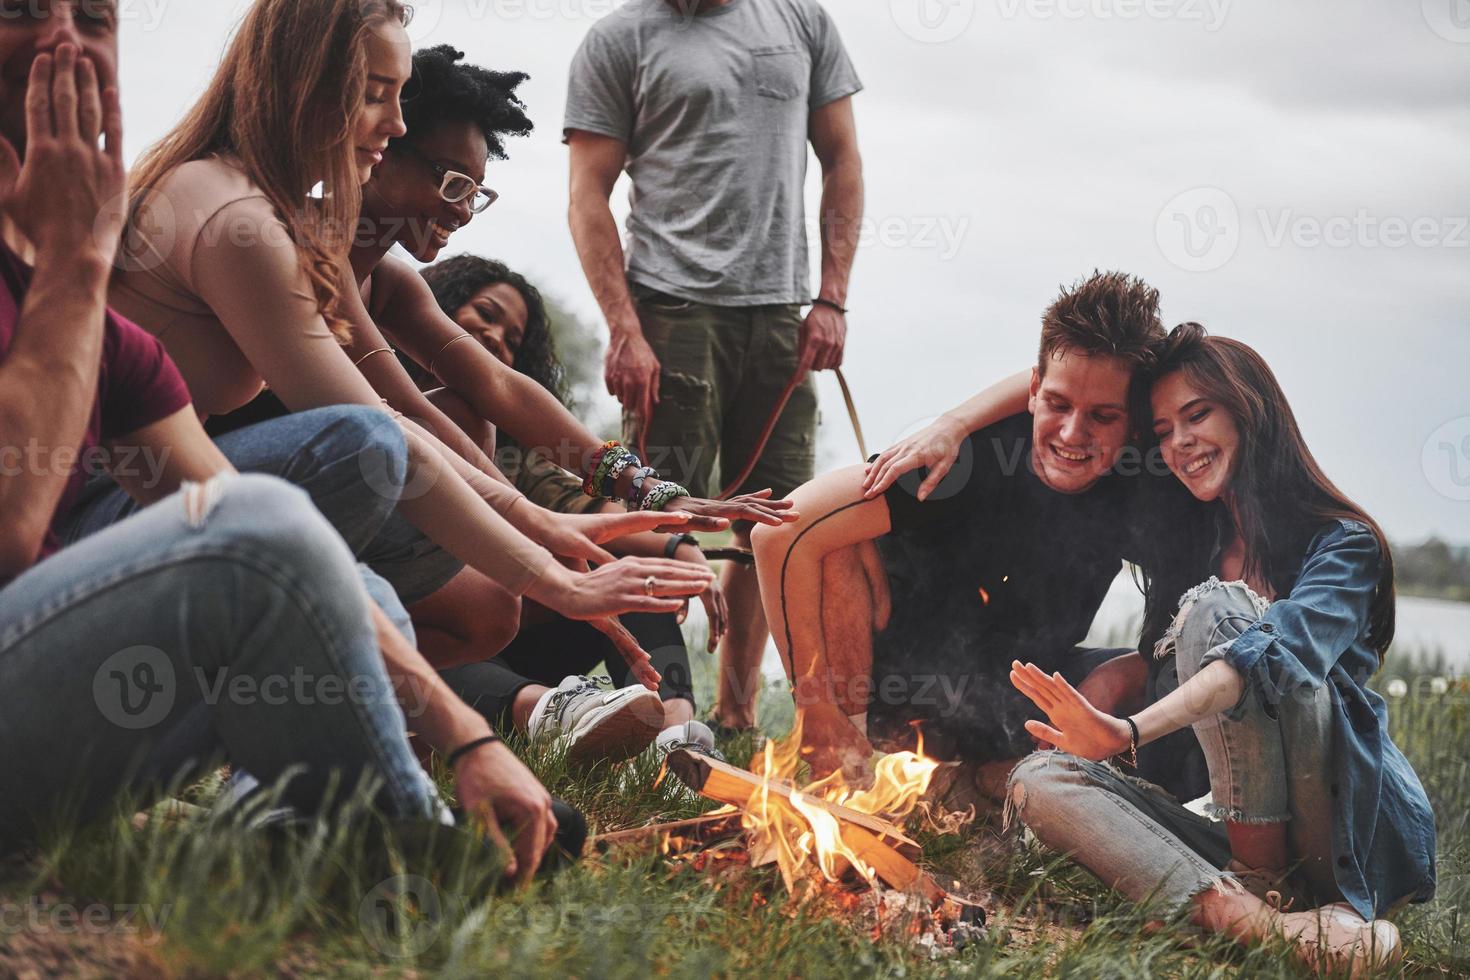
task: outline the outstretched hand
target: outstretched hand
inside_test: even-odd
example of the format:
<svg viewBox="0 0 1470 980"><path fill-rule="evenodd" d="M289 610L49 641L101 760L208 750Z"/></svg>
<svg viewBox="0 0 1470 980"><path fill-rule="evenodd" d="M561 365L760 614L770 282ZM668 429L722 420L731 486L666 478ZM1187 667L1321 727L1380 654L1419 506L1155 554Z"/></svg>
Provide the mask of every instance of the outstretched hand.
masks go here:
<svg viewBox="0 0 1470 980"><path fill-rule="evenodd" d="M800 516L791 499L771 500L773 491L768 488L752 493L739 495L726 500L717 500L693 497L677 497L672 504L680 511L692 516L684 528L671 526L657 528L658 531L716 531L726 529L732 521L746 521L774 526L796 521Z"/></svg>
<svg viewBox="0 0 1470 980"><path fill-rule="evenodd" d="M556 555L604 564L613 562L616 558L600 546L615 539L661 528L679 531L688 528L689 514L682 512L657 513L650 512L566 514L537 507L529 507L524 503L510 511L511 522L521 531Z"/></svg>
<svg viewBox="0 0 1470 980"><path fill-rule="evenodd" d="M1013 660L1010 678L1014 686L1034 702L1047 715L1051 725L1029 719L1024 726L1033 737L1073 755L1096 761L1111 757L1130 749L1131 733L1126 721L1101 712L1058 673L1048 675L1033 664Z"/></svg>

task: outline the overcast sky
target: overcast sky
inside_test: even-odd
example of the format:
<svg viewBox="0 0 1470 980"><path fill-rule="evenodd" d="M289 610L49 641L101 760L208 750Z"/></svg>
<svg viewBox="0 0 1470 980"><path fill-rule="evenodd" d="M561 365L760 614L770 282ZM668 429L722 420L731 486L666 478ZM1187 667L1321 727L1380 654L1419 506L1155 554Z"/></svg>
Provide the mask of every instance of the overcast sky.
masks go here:
<svg viewBox="0 0 1470 980"><path fill-rule="evenodd" d="M1325 471L1402 540L1438 534L1470 540L1470 0L845 0L827 3L865 85L855 104L866 173L868 224L853 276L847 369L870 444L878 448L1033 358L1040 313L1063 283L1102 267L1133 271L1162 289L1166 323L1192 319L1255 346L1273 364ZM566 152L559 140L568 62L590 24L617 5L611 0L423 0L413 31L417 44L454 43L479 64L531 74L521 93L538 128L488 173L502 200L457 235L450 249L501 257L572 307L595 314L566 226ZM161 136L203 88L246 1L240 0L123 0L123 101L131 156ZM823 376L825 465L858 458L834 381ZM807 208L816 210L818 183L813 159Z"/></svg>

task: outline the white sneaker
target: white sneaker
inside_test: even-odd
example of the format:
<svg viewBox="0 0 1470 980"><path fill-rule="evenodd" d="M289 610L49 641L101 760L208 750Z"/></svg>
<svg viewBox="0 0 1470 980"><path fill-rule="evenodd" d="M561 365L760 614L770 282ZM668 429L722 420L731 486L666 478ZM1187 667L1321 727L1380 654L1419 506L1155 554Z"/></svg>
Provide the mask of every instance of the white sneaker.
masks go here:
<svg viewBox="0 0 1470 980"><path fill-rule="evenodd" d="M715 747L715 736L708 726L696 719L683 724L668 727L659 733L656 742L660 756L667 756L670 752L680 749L692 750L722 761L726 761L724 757Z"/></svg>
<svg viewBox="0 0 1470 980"><path fill-rule="evenodd" d="M598 679L584 676L567 676L558 687L545 693L535 707L529 720L528 733L533 742L543 739L567 739L567 760L575 762L597 760L620 761L636 755L652 743L662 727L663 707L659 694L638 684L606 692Z"/></svg>
<svg viewBox="0 0 1470 980"><path fill-rule="evenodd" d="M1344 972L1355 979L1395 967L1403 957L1399 930L1387 920L1364 921L1347 903L1334 903L1320 908L1301 912L1280 914L1276 926L1294 946L1299 959L1307 966L1328 972Z"/></svg>

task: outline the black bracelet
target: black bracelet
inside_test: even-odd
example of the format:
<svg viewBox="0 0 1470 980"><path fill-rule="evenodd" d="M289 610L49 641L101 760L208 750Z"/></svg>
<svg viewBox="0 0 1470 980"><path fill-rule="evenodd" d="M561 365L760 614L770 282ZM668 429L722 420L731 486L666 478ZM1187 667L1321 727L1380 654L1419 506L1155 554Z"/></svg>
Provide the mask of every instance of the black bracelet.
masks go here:
<svg viewBox="0 0 1470 980"><path fill-rule="evenodd" d="M847 308L832 300L827 299L823 297L817 297L811 300L811 305L816 306L825 306L834 310L844 315L848 313Z"/></svg>
<svg viewBox="0 0 1470 980"><path fill-rule="evenodd" d="M686 533L684 534L671 535L669 540L664 549L664 557L668 559L673 559L679 546L686 543L698 547L699 543L698 539L691 534Z"/></svg>
<svg viewBox="0 0 1470 980"><path fill-rule="evenodd" d="M481 747L504 741L501 737L495 734L492 734L476 739L462 745L450 752L447 758L447 766L452 769L463 756Z"/></svg>
<svg viewBox="0 0 1470 980"><path fill-rule="evenodd" d="M1130 717L1125 717L1124 719L1130 730L1130 738L1129 761L1131 765L1137 766L1137 755L1140 738L1140 732L1134 720Z"/></svg>

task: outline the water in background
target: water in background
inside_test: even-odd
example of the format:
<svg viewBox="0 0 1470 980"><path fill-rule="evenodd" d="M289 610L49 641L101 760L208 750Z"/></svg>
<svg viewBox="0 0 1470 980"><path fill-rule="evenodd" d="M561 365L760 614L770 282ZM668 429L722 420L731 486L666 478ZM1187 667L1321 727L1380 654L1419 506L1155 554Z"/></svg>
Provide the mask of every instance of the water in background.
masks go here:
<svg viewBox="0 0 1470 980"><path fill-rule="evenodd" d="M1417 659L1433 660L1437 654L1443 656L1446 667L1458 674L1470 674L1470 603L1401 596L1397 599L1397 623L1393 651L1412 652ZM1135 640L1143 610L1143 598L1131 578L1125 574L1115 580L1089 634L1087 645L1112 645L1125 637L1124 643Z"/></svg>
<svg viewBox="0 0 1470 980"><path fill-rule="evenodd" d="M1416 660L1430 661L1442 654L1446 668L1459 675L1470 675L1470 604L1443 600L1400 596L1397 603L1397 625L1394 651L1412 652ZM1123 646L1135 642L1143 609L1143 599L1130 576L1121 573L1113 584L1096 618L1086 643L1093 646ZM768 678L780 678L784 675L774 643L768 643L762 670ZM704 635L702 610L696 602L689 616L690 622L701 616L700 624L694 628L699 636Z"/></svg>

